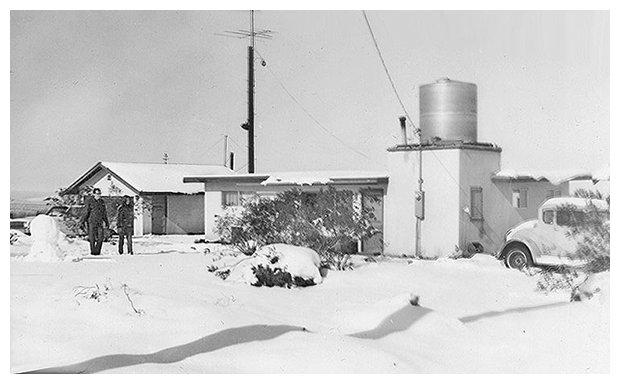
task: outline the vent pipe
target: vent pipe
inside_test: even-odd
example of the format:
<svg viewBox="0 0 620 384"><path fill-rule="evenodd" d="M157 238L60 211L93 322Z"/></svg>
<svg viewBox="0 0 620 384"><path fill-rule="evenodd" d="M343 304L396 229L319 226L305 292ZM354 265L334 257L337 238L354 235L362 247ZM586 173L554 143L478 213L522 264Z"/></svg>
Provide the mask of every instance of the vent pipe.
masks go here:
<svg viewBox="0 0 620 384"><path fill-rule="evenodd" d="M406 127L406 117L404 116L400 116L402 117L399 117L401 129L401 137L402 145L406 146L407 144L408 146Z"/></svg>

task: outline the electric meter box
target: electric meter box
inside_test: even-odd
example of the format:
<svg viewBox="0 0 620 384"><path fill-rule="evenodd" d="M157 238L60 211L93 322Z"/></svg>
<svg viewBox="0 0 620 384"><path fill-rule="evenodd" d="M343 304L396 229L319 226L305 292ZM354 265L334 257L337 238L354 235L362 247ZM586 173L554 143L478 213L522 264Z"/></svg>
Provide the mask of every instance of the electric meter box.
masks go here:
<svg viewBox="0 0 620 384"><path fill-rule="evenodd" d="M414 195L415 205L415 217L421 220L424 220L425 195L425 191L415 191Z"/></svg>

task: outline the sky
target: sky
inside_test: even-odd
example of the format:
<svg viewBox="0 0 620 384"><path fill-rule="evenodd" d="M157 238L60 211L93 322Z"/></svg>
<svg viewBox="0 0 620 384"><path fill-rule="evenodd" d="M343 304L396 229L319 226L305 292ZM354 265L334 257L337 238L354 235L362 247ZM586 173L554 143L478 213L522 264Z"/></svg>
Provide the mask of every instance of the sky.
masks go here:
<svg viewBox="0 0 620 384"><path fill-rule="evenodd" d="M595 172L610 165L610 12L600 11L366 11L367 18L397 92L391 87L362 11L263 11L255 12L255 29L271 29L273 38L256 42L256 172L311 170L384 170L387 164L387 148L400 142L399 116L405 115L396 94L418 127L419 87L444 77L478 84L478 141L495 143L502 147L502 168L521 170L557 170L578 168ZM228 30L249 30L250 11L10 11L10 170L11 190L51 192L68 185L99 161L162 163L165 152L171 163L223 164L224 158L224 134L229 136L229 149L235 153L235 164L240 173L247 172L247 133L239 127L247 118L247 40L221 36Z"/></svg>

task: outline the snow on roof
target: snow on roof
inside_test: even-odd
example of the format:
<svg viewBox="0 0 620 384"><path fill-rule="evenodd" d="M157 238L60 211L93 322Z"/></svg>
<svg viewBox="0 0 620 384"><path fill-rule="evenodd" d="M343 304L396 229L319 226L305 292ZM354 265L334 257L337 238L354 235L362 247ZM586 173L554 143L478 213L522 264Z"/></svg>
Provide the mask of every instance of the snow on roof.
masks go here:
<svg viewBox="0 0 620 384"><path fill-rule="evenodd" d="M325 184L338 180L344 181L349 180L372 179L385 178L389 177L386 172L355 171L303 171L299 172L281 172L273 173L264 181L260 183L263 185L272 185L287 184L302 185Z"/></svg>
<svg viewBox="0 0 620 384"><path fill-rule="evenodd" d="M566 170L544 171L537 171L533 172L527 171L518 171L511 169L507 169L496 172L493 176L493 179L506 180L528 179L532 179L536 181L546 180L556 185L569 181L579 179L593 179L592 173L580 169L578 170Z"/></svg>
<svg viewBox="0 0 620 384"><path fill-rule="evenodd" d="M195 184L187 184L183 182L184 176L190 174L215 175L229 175L235 173L226 167L219 165L175 164L139 163L103 162L101 164L113 172L140 192L167 192L191 194L205 191L203 186Z"/></svg>
<svg viewBox="0 0 620 384"><path fill-rule="evenodd" d="M248 183L259 183L264 186L271 185L307 185L337 183L374 184L388 180L388 173L384 171L301 171L299 172L278 172L259 174L240 174L213 176L205 175L196 175L186 176L183 180L187 183L220 182L229 182L234 181Z"/></svg>
<svg viewBox="0 0 620 384"><path fill-rule="evenodd" d="M609 207L606 201L594 199L589 199L574 197L561 197L549 199L542 204L540 208L559 207L567 205L573 205L577 207L582 209L586 207L589 203L593 204L597 208L603 210L608 210Z"/></svg>

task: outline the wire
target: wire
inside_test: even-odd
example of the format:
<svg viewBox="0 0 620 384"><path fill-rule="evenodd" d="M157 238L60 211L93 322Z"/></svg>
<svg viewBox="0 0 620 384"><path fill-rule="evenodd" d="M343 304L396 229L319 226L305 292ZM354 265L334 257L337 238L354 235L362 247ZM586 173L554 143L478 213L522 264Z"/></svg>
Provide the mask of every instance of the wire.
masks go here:
<svg viewBox="0 0 620 384"><path fill-rule="evenodd" d="M393 90L404 112L412 126L414 127L416 135L421 138L421 131L417 129L406 108L402 100L399 95L388 69L369 21L366 12L362 11L374 44L386 74ZM449 177L458 187L463 196L469 197L469 194L465 191L461 185L452 175L443 163L435 153L434 151L430 151ZM487 228L498 238L500 237L489 227ZM421 142L419 150L422 151Z"/></svg>
<svg viewBox="0 0 620 384"><path fill-rule="evenodd" d="M319 127L335 139L348 148L363 157L369 160L373 160L366 155L350 145L341 139L327 128L320 123L308 110L304 108L301 104L284 85L270 67L266 65L266 67L284 91L302 111L304 111L308 117L314 121ZM262 59L262 55L259 55Z"/></svg>
<svg viewBox="0 0 620 384"><path fill-rule="evenodd" d="M382 64L384 70L386 74L391 85L393 91L404 112L408 119L408 120L415 130L416 134L420 135L418 130L410 116L397 90L393 80L390 74L382 54L375 36L368 18L366 12L362 11L368 28Z"/></svg>
<svg viewBox="0 0 620 384"><path fill-rule="evenodd" d="M221 138L212 145L205 150L205 153L207 153L222 141L224 139L223 137Z"/></svg>

